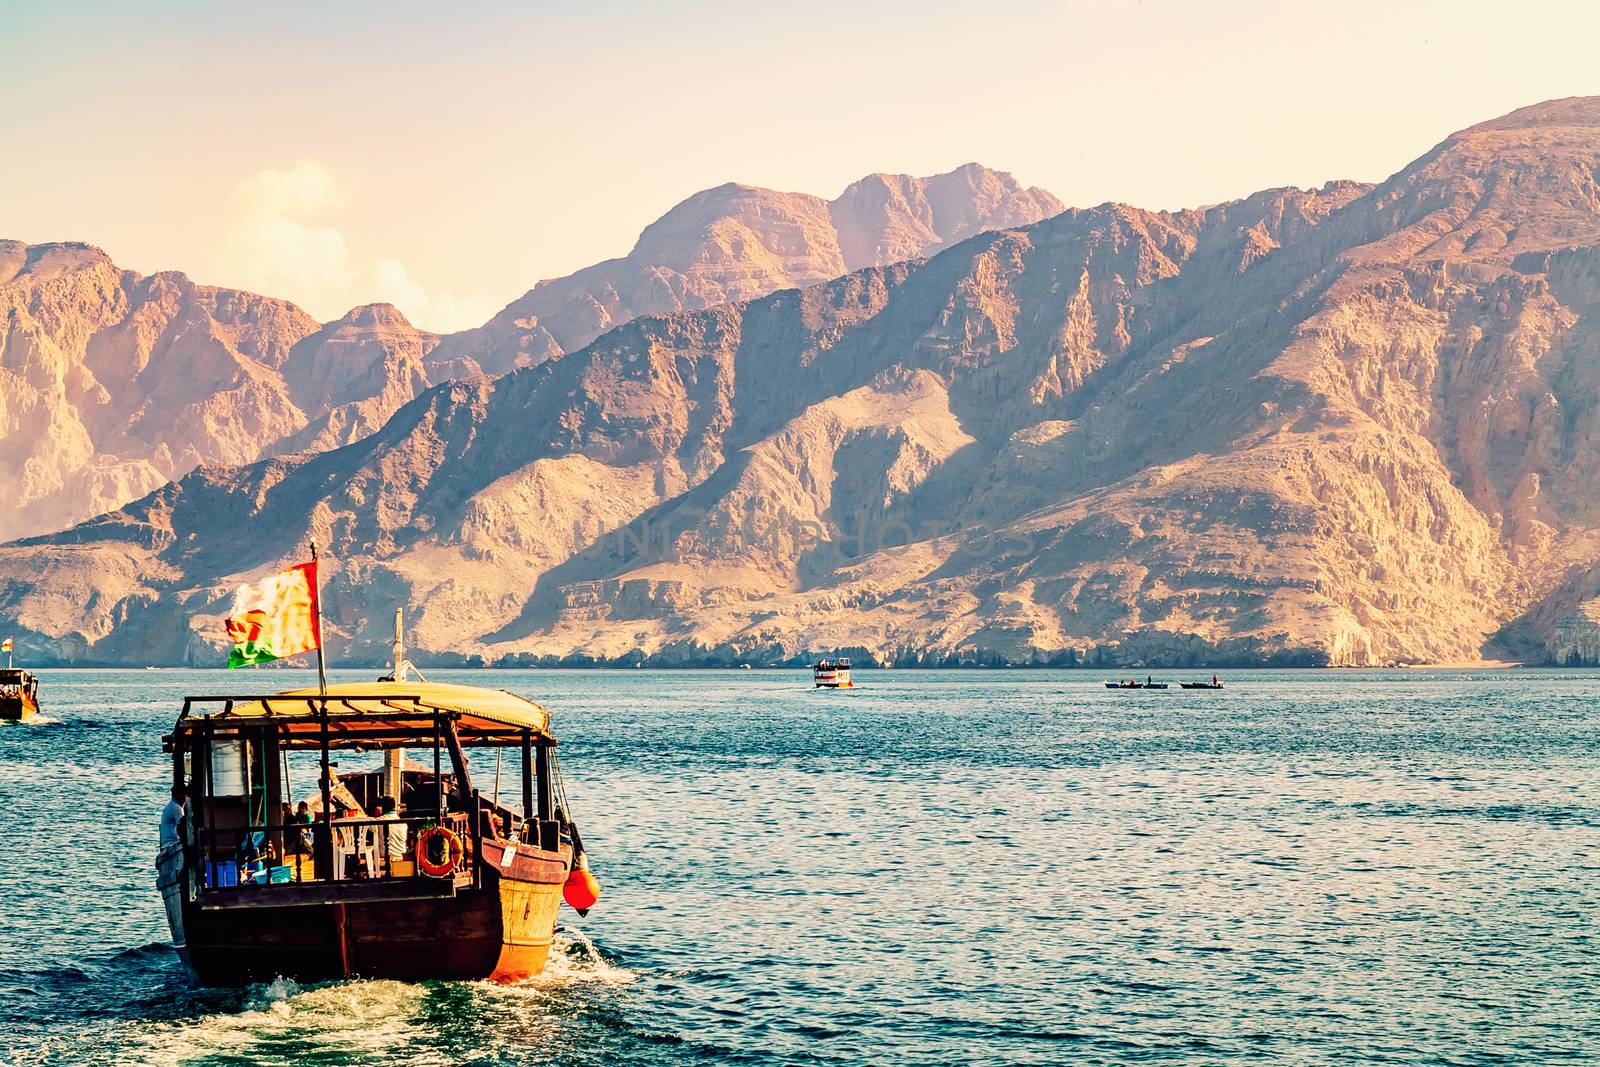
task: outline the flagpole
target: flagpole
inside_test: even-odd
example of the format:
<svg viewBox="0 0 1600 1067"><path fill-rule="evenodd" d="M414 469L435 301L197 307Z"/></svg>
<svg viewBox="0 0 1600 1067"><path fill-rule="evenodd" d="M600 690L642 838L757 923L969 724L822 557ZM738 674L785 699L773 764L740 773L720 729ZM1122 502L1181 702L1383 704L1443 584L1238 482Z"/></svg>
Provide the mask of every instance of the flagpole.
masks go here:
<svg viewBox="0 0 1600 1067"><path fill-rule="evenodd" d="M313 591L316 625L317 647L317 664L320 695L325 698L327 686L325 656L323 646L323 632L320 599L320 568L317 568L317 575ZM319 557L316 543L314 539L310 541L310 550L313 563L317 563Z"/></svg>
<svg viewBox="0 0 1600 1067"><path fill-rule="evenodd" d="M315 578L312 589L317 643L316 647L320 698L319 704L320 722L319 738L321 753L320 789L323 807L322 813L323 835L326 843L313 857L319 869L325 862L329 870L325 878L332 877L333 857L333 834L331 801L332 769L330 754L330 734L328 713L325 658L323 646L320 594L320 567L314 566ZM315 539L309 541L313 565L317 564L319 558Z"/></svg>

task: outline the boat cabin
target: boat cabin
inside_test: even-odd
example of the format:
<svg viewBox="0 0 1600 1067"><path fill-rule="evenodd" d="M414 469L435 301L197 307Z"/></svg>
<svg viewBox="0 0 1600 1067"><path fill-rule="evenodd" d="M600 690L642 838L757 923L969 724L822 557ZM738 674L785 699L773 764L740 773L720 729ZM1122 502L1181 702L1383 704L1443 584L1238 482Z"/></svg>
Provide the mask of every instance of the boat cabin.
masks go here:
<svg viewBox="0 0 1600 1067"><path fill-rule="evenodd" d="M538 705L502 691L418 681L383 681L255 696L188 697L165 747L172 757L173 782L189 786L191 901L202 910L241 904L338 902L356 898L396 899L448 893L482 883L485 845L497 845L489 859L511 861L515 847L557 853L564 839L557 806L560 789L547 713ZM494 749L494 758L469 768L467 749Z"/></svg>
<svg viewBox="0 0 1600 1067"><path fill-rule="evenodd" d="M821 688L845 688L854 687L851 678L851 660L847 658L821 658L814 667L814 686Z"/></svg>

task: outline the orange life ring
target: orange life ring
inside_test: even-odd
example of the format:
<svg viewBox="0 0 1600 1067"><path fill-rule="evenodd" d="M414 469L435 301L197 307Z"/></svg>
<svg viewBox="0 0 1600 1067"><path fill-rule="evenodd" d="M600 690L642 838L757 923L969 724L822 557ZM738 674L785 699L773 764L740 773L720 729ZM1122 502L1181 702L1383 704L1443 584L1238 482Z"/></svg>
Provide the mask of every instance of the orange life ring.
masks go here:
<svg viewBox="0 0 1600 1067"><path fill-rule="evenodd" d="M448 827L436 825L425 829L418 835L415 850L417 868L430 877L444 877L453 873L461 864L465 855L465 848L461 837ZM444 861L440 862L430 860L430 845L435 835L442 835L446 845Z"/></svg>

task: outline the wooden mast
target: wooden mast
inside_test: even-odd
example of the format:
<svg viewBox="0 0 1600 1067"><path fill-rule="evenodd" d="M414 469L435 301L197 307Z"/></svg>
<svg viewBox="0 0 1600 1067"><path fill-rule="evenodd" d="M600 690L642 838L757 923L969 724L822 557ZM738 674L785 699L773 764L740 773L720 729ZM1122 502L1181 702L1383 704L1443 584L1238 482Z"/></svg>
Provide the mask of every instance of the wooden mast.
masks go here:
<svg viewBox="0 0 1600 1067"><path fill-rule="evenodd" d="M526 729L521 736L522 756L522 801L524 822L536 825L537 815L534 804L534 787L533 782L534 774L532 732ZM537 836L533 839L537 842Z"/></svg>
<svg viewBox="0 0 1600 1067"><path fill-rule="evenodd" d="M406 751L402 748L386 750L383 793L395 800L398 813L403 801L403 771ZM408 665L404 657L403 634L403 609L397 607L394 618L394 638L392 648L393 662L391 676L396 683L405 681Z"/></svg>
<svg viewBox="0 0 1600 1067"><path fill-rule="evenodd" d="M333 845L330 743L330 728L326 695L325 655L323 648L320 600L320 576L318 567L313 569L316 578L312 587L317 644L316 648L320 697L319 704L320 722L319 726L322 810L322 820L326 845L315 857L317 868L324 878L332 878ZM319 557L316 542L311 539L310 548L313 564L317 563Z"/></svg>

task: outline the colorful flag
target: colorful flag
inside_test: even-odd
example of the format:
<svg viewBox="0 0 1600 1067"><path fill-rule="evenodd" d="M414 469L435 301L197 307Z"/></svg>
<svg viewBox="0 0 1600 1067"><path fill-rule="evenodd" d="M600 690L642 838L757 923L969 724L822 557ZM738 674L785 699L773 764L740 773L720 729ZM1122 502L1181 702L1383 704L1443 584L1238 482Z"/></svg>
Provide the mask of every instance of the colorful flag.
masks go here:
<svg viewBox="0 0 1600 1067"><path fill-rule="evenodd" d="M230 668L255 665L317 649L321 643L318 597L317 562L313 560L264 579L255 586L243 585L237 591L232 612L226 623L227 632L234 645L226 665Z"/></svg>
<svg viewBox="0 0 1600 1067"><path fill-rule="evenodd" d="M13 639L8 637L1 641L0 642L0 652L11 653L13 649Z"/></svg>

